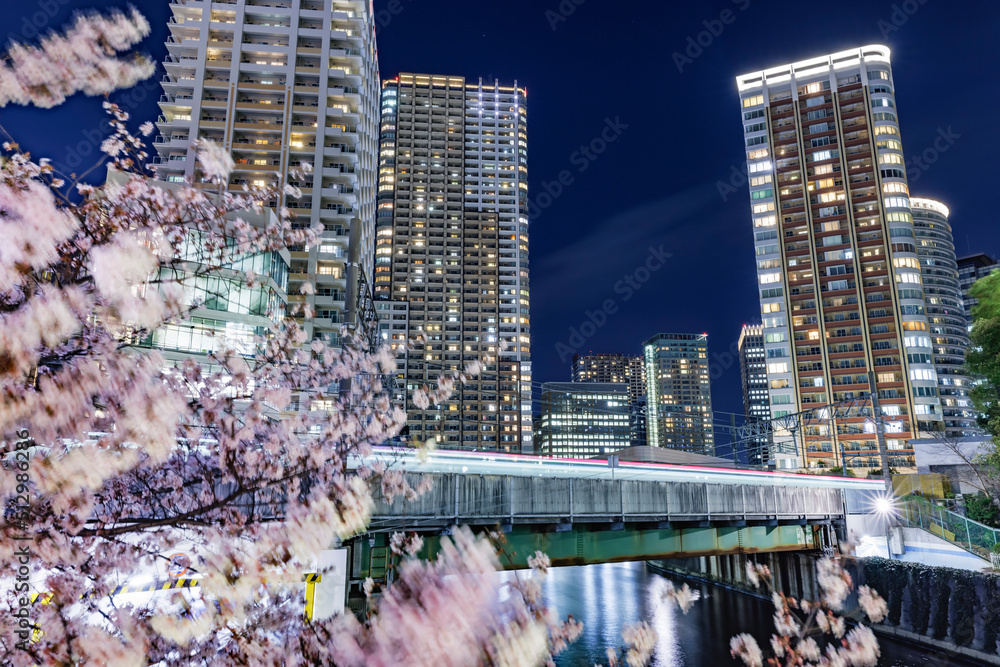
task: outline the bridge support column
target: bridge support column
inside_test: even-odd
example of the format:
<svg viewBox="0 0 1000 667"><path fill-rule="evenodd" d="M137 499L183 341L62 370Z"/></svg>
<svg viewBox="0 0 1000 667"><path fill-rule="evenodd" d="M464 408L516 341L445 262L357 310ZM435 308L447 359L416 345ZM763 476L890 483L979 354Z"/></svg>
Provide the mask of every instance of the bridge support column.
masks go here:
<svg viewBox="0 0 1000 667"><path fill-rule="evenodd" d="M779 591L796 599L818 600L819 591L816 582L816 563L821 553L799 553L781 552L774 553L740 554L725 554L716 556L659 560L649 562L655 569L662 570L667 574L674 573L725 585L757 594L767 594L766 589L757 589L750 585L745 574L746 563L751 560L768 567L772 574L772 585Z"/></svg>
<svg viewBox="0 0 1000 667"><path fill-rule="evenodd" d="M306 613L308 620L324 620L344 611L347 600L348 558L347 549L340 548L321 552L318 560L319 570L323 573L319 581L307 583L307 604Z"/></svg>

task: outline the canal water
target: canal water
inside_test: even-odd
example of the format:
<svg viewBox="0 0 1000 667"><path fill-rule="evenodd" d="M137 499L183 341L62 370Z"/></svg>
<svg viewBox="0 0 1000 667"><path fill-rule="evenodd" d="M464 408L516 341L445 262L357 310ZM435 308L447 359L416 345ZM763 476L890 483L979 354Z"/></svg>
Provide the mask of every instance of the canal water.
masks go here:
<svg viewBox="0 0 1000 667"><path fill-rule="evenodd" d="M729 652L729 638L741 632L750 632L764 648L772 632L773 606L765 600L707 584L691 583L702 595L686 616L673 606L658 601L657 590L663 586L664 578L638 562L554 568L543 584L543 592L547 602L564 618L570 614L584 623L583 635L556 659L556 664L562 667L589 666L606 663L605 649L622 645L621 631L624 626L642 620L650 622L656 629L659 639L651 664L657 667L719 667L742 665L731 659ZM972 667L976 664L879 636L882 667L942 666L957 667Z"/></svg>

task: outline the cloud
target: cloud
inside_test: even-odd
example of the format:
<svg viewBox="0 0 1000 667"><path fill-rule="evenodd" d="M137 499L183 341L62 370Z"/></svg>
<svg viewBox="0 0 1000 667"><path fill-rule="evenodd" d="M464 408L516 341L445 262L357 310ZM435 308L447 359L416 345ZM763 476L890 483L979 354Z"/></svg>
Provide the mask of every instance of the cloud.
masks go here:
<svg viewBox="0 0 1000 667"><path fill-rule="evenodd" d="M678 248L670 246L670 234L688 226L703 223L719 214L710 210L719 208L718 196L711 184L704 185L637 206L608 218L582 237L575 237L574 230L570 224L565 225L564 237L571 241L567 245L533 263L533 283L544 284L546 293L566 295L601 287L601 282L608 281L607 291L622 273L633 269L647 257L650 246L663 244L667 252L678 253Z"/></svg>

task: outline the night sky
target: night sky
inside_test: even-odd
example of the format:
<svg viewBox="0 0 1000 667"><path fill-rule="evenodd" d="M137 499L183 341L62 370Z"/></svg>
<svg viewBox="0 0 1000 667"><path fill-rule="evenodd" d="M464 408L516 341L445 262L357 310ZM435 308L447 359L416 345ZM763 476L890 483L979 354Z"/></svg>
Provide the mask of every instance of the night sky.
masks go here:
<svg viewBox="0 0 1000 667"><path fill-rule="evenodd" d="M527 87L531 225L532 355L535 381L568 381L571 350L638 353L642 342L657 332L708 332L716 422L729 422L728 412L742 413L738 361L729 355L743 323L759 320L747 189L738 174L744 160L741 118L734 78L741 74L867 44L890 45L898 108L912 195L941 199L950 207L958 251L1000 254L1000 228L994 189L984 177L1000 142L997 27L1000 23L1000 3L924 0L817 3L752 0L697 2L567 0L377 0L380 64L383 79L404 71L495 78ZM0 124L37 157L50 157L64 171L81 171L94 164L97 132L105 132L99 100L77 96L61 108L46 111L16 108L0 110ZM38 26L59 27L75 9L125 7L124 0L45 0L3 4L0 37L32 37ZM157 79L113 96L131 110L137 124L157 117ZM153 23L153 34L141 48L159 60L164 56L168 0L135 1ZM572 337L589 318L604 326L583 328L587 337ZM599 312L610 299L609 315Z"/></svg>

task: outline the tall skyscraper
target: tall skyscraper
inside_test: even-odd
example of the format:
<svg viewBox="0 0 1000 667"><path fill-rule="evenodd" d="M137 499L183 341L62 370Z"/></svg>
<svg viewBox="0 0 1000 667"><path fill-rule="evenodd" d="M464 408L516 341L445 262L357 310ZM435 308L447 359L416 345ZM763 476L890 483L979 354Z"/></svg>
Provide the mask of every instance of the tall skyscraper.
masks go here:
<svg viewBox="0 0 1000 667"><path fill-rule="evenodd" d="M961 258L957 260L960 287L962 292L964 309L968 327L971 327L973 321L972 309L979 301L969 295L969 290L976 281L991 274L994 270L1000 270L1000 263L991 256L983 253L973 255Z"/></svg>
<svg viewBox="0 0 1000 667"><path fill-rule="evenodd" d="M744 410L746 422L760 422L769 420L771 415L764 343L763 329L761 325L743 325L738 343ZM766 466L771 460L770 451L771 445L770 438L763 436L756 436L744 443L734 444L735 449L745 449L748 464Z"/></svg>
<svg viewBox="0 0 1000 667"><path fill-rule="evenodd" d="M494 81L467 82L463 77L414 74L404 74L383 84L375 285L377 307L392 318L384 323L383 336L396 344L423 331L429 342L403 359L409 430L413 438L437 437L441 447L516 452L532 452L529 296L526 102L524 89ZM460 388L443 410L421 411L409 401L413 390L488 354L498 354L499 362L485 369L479 378Z"/></svg>
<svg viewBox="0 0 1000 667"><path fill-rule="evenodd" d="M890 464L897 469L914 465L908 439L944 429L925 308L888 48L877 44L737 76L745 143L772 416L781 416L842 401L863 399L869 395L869 371L873 373L885 415ZM807 467L846 458L848 468L879 467L875 429L862 406L831 426L828 411L816 410L801 432L800 465Z"/></svg>
<svg viewBox="0 0 1000 667"><path fill-rule="evenodd" d="M647 437L649 446L663 447L710 455L714 454L714 435L707 350L707 334L658 334L644 343L644 357L647 391Z"/></svg>
<svg viewBox="0 0 1000 667"><path fill-rule="evenodd" d="M623 383L581 382L564 383L550 382L541 385L541 420L539 432L538 453L542 455L561 457L586 458L605 456L619 450L629 447L630 442L628 385Z"/></svg>
<svg viewBox="0 0 1000 667"><path fill-rule="evenodd" d="M228 187L238 190L277 181L301 189L301 197L264 202L265 206L292 208L303 228L321 222L325 230L321 242L313 247L291 248L288 291L293 302L309 301L317 317L303 323L310 340L321 339L337 345L341 323L357 324L374 340L370 282L373 269L379 109L379 81L373 16L370 3L360 0L230 0L224 3L205 0L173 0L160 118L155 146L158 154L157 178L173 183L187 179L205 187L192 147L198 137L212 140L231 153L236 163ZM288 174L304 162L315 168L303 181ZM315 295L300 296L302 282L314 282Z"/></svg>
<svg viewBox="0 0 1000 667"><path fill-rule="evenodd" d="M935 367L938 379L938 392L944 420L945 433L948 438L981 435L976 425L976 417L969 394L974 382L962 371L970 342L967 333L967 323L954 246L952 228L949 222L949 208L936 200L913 197L911 203L917 249L920 258L924 298Z"/></svg>
<svg viewBox="0 0 1000 667"><path fill-rule="evenodd" d="M573 359L572 372L572 382L624 383L628 386L631 439L632 446L646 446L646 386L643 357L636 355L608 354L600 354L575 355Z"/></svg>

